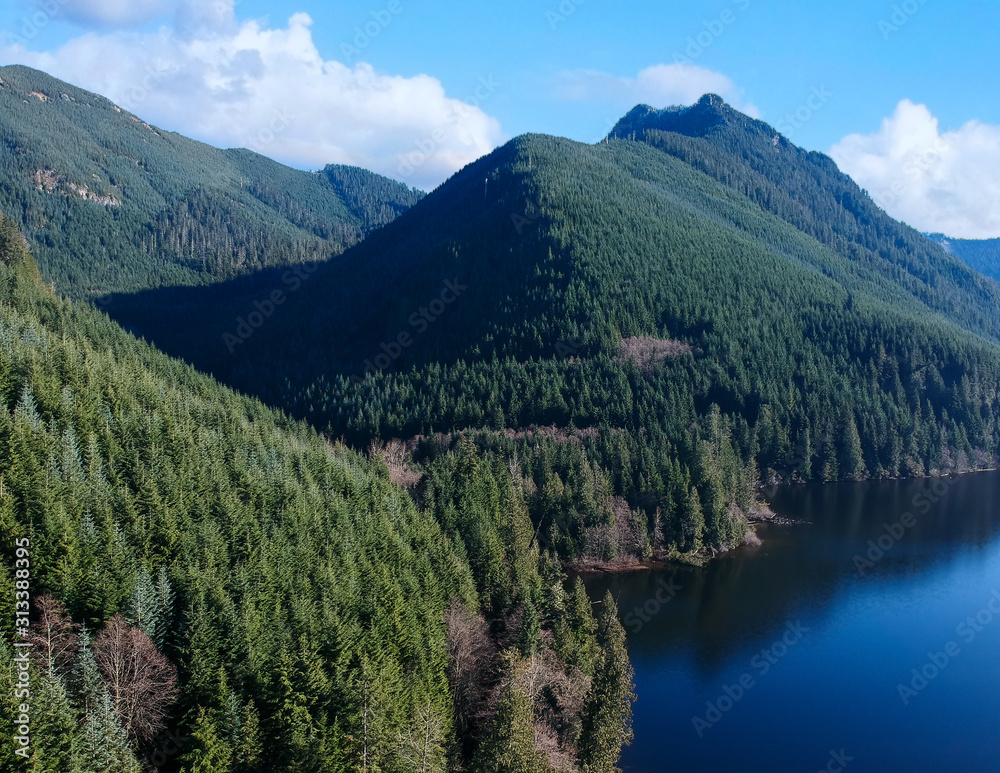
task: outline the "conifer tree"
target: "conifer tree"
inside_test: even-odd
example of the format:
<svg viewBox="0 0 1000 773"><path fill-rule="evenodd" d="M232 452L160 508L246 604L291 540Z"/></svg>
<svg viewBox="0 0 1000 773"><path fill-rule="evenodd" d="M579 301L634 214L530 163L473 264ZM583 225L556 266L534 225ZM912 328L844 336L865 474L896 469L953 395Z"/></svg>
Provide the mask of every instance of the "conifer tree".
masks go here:
<svg viewBox="0 0 1000 773"><path fill-rule="evenodd" d="M102 686L97 694L92 708L87 712L78 745L73 754L72 769L73 773L140 773L141 767L130 748L126 735L115 714L109 694Z"/></svg>
<svg viewBox="0 0 1000 773"><path fill-rule="evenodd" d="M856 422L853 415L849 415L844 428L843 441L843 458L842 471L850 480L862 480L866 474L861 441Z"/></svg>
<svg viewBox="0 0 1000 773"><path fill-rule="evenodd" d="M683 534L683 547L689 551L696 551L702 549L706 526L706 522L697 488L690 487L686 493L684 499L681 518Z"/></svg>
<svg viewBox="0 0 1000 773"><path fill-rule="evenodd" d="M156 622L153 628L153 632L148 634L155 644L162 652L166 643L167 635L174 613L174 602L175 596L166 567L162 566L158 573L155 585L155 604L157 608Z"/></svg>
<svg viewBox="0 0 1000 773"><path fill-rule="evenodd" d="M526 666L515 652L508 652L504 654L505 674L494 718L479 746L471 766L472 773L549 773L551 769L543 753L534 748L534 721L532 705L519 683L519 676Z"/></svg>
<svg viewBox="0 0 1000 773"><path fill-rule="evenodd" d="M85 626L80 632L77 645L77 654L73 664L70 679L70 692L75 707L79 713L86 715L96 712L98 705L102 700L105 691L96 659L94 655L89 634Z"/></svg>
<svg viewBox="0 0 1000 773"><path fill-rule="evenodd" d="M573 641L572 653L567 660L568 664L578 667L584 674L593 675L597 656L597 643L595 637L597 626L593 613L593 607L582 580L578 575L574 581L573 591L568 600L567 618Z"/></svg>
<svg viewBox="0 0 1000 773"><path fill-rule="evenodd" d="M635 699L633 682L634 674L626 648L626 634L618 618L618 608L609 590L604 597L598 623L597 639L600 650L592 684L584 705L582 728L579 748L579 759L584 773L614 773L624 745L629 744L633 738L632 723L632 704Z"/></svg>
<svg viewBox="0 0 1000 773"><path fill-rule="evenodd" d="M153 640L159 626L159 605L153 581L147 568L143 565L136 574L134 590L125 613L125 617L129 624L137 627Z"/></svg>
<svg viewBox="0 0 1000 773"><path fill-rule="evenodd" d="M526 658L530 657L538 651L541 646L541 628L537 608L528 597L522 603L520 609L520 626L517 634L516 645L521 655Z"/></svg>
<svg viewBox="0 0 1000 773"><path fill-rule="evenodd" d="M232 751L228 744L221 737L215 723L206 711L204 707L200 707L191 735L193 744L193 748L185 754L183 760L182 773L229 773L232 756Z"/></svg>
<svg viewBox="0 0 1000 773"><path fill-rule="evenodd" d="M63 773L70 769L72 751L77 735L77 720L72 711L62 679L58 674L38 674L35 689L32 694L31 738L34 749L32 769L38 773Z"/></svg>
<svg viewBox="0 0 1000 773"><path fill-rule="evenodd" d="M0 627L0 732L5 741L0 747L0 770L17 770L16 765L24 765L24 759L14 754L15 745L12 740L16 734L14 729L15 717L19 714L15 707L20 703L15 701L14 686L14 656L13 647L9 644L10 632ZM9 593L10 586L4 576L3 591ZM3 617L4 623L11 624L14 615Z"/></svg>

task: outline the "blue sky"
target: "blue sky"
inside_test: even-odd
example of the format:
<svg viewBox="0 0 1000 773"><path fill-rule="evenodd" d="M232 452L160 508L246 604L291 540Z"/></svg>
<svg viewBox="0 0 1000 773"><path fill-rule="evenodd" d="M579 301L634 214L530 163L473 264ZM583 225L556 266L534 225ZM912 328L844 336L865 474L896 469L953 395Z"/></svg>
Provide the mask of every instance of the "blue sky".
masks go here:
<svg viewBox="0 0 1000 773"><path fill-rule="evenodd" d="M347 3L290 0L15 0L0 7L0 61L28 63L115 99L152 122L219 145L245 144L299 167L317 167L329 161L357 163L427 189L505 139L531 130L593 143L634 103L691 103L702 90L716 90L735 105L775 125L801 146L830 153L892 213L925 230L944 230L955 236L1000 236L1000 108L994 89L1000 57L994 30L1000 27L1000 4L967 0L907 0L903 2L744 0L629 2L556 0L447 3L436 0L365 0ZM33 18L43 22L34 36L23 34Z"/></svg>
<svg viewBox="0 0 1000 773"><path fill-rule="evenodd" d="M813 86L825 86L837 96L801 131L798 144L823 151L849 133L875 129L903 98L928 104L946 127L957 127L974 118L1000 124L1000 101L996 97L996 73L1000 72L1000 52L995 31L1000 28L1000 3L929 0L885 41L878 21L891 20L894 3L859 0L677 2L670 1L614 3L609 0L585 0L553 30L546 12L558 11L559 3L510 0L506 2L424 2L408 7L396 24L368 46L364 55L379 68L405 74L428 72L441 79L452 94L470 89L478 75L493 74L505 89L488 107L510 135L536 131L585 140L604 132L604 122L620 113L601 104L568 104L551 99L551 84L563 70L589 69L629 77L652 65L673 62L700 35L711 42L694 63L729 76L770 122L799 107ZM316 21L314 37L333 56L347 31L383 6L379 1L347 4L303 4ZM280 13L273 2L245 0L241 8L252 14ZM727 9L735 19L716 37L712 32Z"/></svg>

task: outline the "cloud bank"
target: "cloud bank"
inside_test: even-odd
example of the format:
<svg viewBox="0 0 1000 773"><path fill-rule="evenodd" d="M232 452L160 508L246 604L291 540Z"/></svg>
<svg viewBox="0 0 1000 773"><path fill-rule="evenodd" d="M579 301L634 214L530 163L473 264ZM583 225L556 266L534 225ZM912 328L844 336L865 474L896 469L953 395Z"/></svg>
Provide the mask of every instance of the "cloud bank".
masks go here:
<svg viewBox="0 0 1000 773"><path fill-rule="evenodd" d="M633 77L621 77L594 70L574 70L561 73L556 82L555 93L558 98L571 101L604 101L624 112L642 102L658 108L676 105L691 105L707 93L716 93L737 109L753 117L759 117L759 110L751 103L745 101L742 90L723 74L691 64L656 64L643 70Z"/></svg>
<svg viewBox="0 0 1000 773"><path fill-rule="evenodd" d="M957 130L943 132L937 119L926 106L903 100L875 133L848 135L830 150L830 154L841 168L869 193L876 202L891 215L924 232L939 232L951 237L976 239L1000 237L1000 126L971 121Z"/></svg>
<svg viewBox="0 0 1000 773"><path fill-rule="evenodd" d="M66 18L91 28L54 51L32 51L30 40L0 42L0 63L28 65L105 96L153 124L223 147L247 147L294 166L315 169L334 162L361 166L427 190L435 186L464 165L494 149L504 138L500 123L481 108L501 86L486 75L463 100L448 95L439 80L427 75L405 77L383 73L362 61L352 64L324 59L313 42L310 17L302 12L291 17L284 28L271 28L258 21L236 21L234 0L50 0ZM346 31L339 51L361 52L369 40L389 32L394 18L404 11L400 3L390 3L380 15L361 20L361 39L355 30ZM152 32L128 28L163 18L172 13L172 22Z"/></svg>

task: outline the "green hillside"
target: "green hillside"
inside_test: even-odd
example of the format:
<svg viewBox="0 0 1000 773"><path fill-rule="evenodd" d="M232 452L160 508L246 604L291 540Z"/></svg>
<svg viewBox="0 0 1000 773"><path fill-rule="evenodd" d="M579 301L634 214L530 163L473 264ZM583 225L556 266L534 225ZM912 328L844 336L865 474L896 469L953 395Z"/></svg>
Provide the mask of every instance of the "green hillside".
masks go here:
<svg viewBox="0 0 1000 773"><path fill-rule="evenodd" d="M332 166L317 174L294 170L247 150L220 150L153 127L103 98L22 66L0 67L0 210L19 222L36 255L44 277L63 295L88 300L109 292L211 282L268 267L322 260L352 245L414 204L423 194L361 169Z"/></svg>
<svg viewBox="0 0 1000 773"><path fill-rule="evenodd" d="M28 538L34 626L55 632L30 672L39 705L33 765L41 770L134 770L168 748L165 732L189 737L166 764L182 771L444 771L573 770L608 773L630 733L631 677L613 597L607 596L596 620L580 581L569 587L561 568L628 564L659 557L697 561L752 539L760 482L886 478L947 474L995 466L1000 452L1000 286L880 211L827 157L797 149L769 127L708 96L689 109L635 109L598 146L526 134L470 165L425 198L360 170L332 166L319 175L295 172L246 151L217 151L146 126L103 100L21 68L0 71L7 129L5 208L23 215L29 241L0 221L0 532L7 557ZM156 717L130 715L106 672L120 640L147 660L157 679ZM94 308L57 298L61 292L93 299L130 330L254 398L245 397L131 336ZM0 649L0 679L11 679L12 650ZM17 617L8 592L3 625Z"/></svg>
<svg viewBox="0 0 1000 773"><path fill-rule="evenodd" d="M729 546L744 539L759 479L829 479L909 476L991 466L996 458L1000 348L992 339L997 314L985 302L997 288L931 245L923 253L925 284L918 282L917 259L836 249L835 228L825 244L736 190L649 143L620 139L592 146L541 136L525 136L471 165L401 217L316 273L287 304L244 339L238 327L255 306L199 319L201 366L355 444L395 437L407 439L415 459L429 462L463 430L474 430L481 448L516 458L536 487L528 506L541 538L567 558L588 560ZM161 338L170 351L185 351L178 334ZM623 511L609 504L618 496L628 505Z"/></svg>
<svg viewBox="0 0 1000 773"><path fill-rule="evenodd" d="M137 341L90 307L57 299L42 282L17 230L0 219L0 534L4 591L0 603L0 733L14 739L15 621L30 612L30 769L97 773L158 769L190 771L403 771L488 770L492 754L534 747L536 729L546 741L533 770L550 771L549 758L571 771L620 752L597 727L629 726L628 684L607 675L631 675L612 599L596 621L580 583L568 591L558 567L534 549L523 499L524 481L503 460L468 447L441 459L427 479L438 495L418 508L396 479L405 472L385 448L365 458ZM0 770L20 769L19 742L0 746ZM513 734L504 717L519 713L528 723ZM522 677L529 671L537 692L525 691Z"/></svg>
<svg viewBox="0 0 1000 773"><path fill-rule="evenodd" d="M616 125L609 136L644 142L687 163L734 190L850 260L850 273L860 279L891 284L924 306L940 312L974 332L1000 339L1000 286L981 277L963 263L913 229L888 217L828 156L798 148L765 123L750 118L729 107L718 96L706 95L693 107L656 110L647 106L636 107ZM854 285L854 277L842 276L837 278L850 290Z"/></svg>
<svg viewBox="0 0 1000 773"><path fill-rule="evenodd" d="M949 238L941 234L931 234L927 236L934 242L940 245L947 251L973 269L984 275L1000 281L1000 239L974 240Z"/></svg>

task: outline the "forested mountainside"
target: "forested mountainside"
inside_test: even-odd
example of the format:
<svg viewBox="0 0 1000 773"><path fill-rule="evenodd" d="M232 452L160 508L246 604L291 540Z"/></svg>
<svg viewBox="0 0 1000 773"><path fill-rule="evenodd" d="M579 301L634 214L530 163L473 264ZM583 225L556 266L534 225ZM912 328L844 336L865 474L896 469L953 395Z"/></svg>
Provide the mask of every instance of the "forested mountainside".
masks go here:
<svg viewBox="0 0 1000 773"><path fill-rule="evenodd" d="M728 547L747 538L759 480L827 480L922 475L993 466L998 450L996 285L867 204L860 190L850 206L830 206L818 168L840 178L833 164L805 157L770 131L767 146L790 176L797 214L776 211L698 169L721 154L708 140L675 135L704 152L704 164L686 161L649 142L614 138L595 147L543 136L522 136L463 170L405 214L314 274L273 307L267 282L220 316L192 315L201 333L195 340L167 318L158 330L136 328L224 379L355 445L396 438L423 470L470 433L481 449L514 459L535 486L527 505L540 540L568 560L599 563ZM739 151L726 156L734 172L776 189ZM211 288L191 296L190 311L210 307ZM843 179L832 196L844 204L850 186ZM730 110L709 98L701 106Z"/></svg>
<svg viewBox="0 0 1000 773"><path fill-rule="evenodd" d="M531 485L514 465L467 442L427 474L435 495L419 504L389 478L402 472L386 447L363 456L137 341L88 305L58 299L42 281L22 238L10 222L0 218L0 533L5 591L0 596L0 734L0 770L27 765L31 770L112 773L156 769L189 773L297 771L610 771L630 734L631 671L613 598L607 596L596 617L579 581L569 586L557 563L537 548L524 502ZM30 701L30 743L16 741L20 702ZM15 659L29 658L27 685Z"/></svg>
<svg viewBox="0 0 1000 773"><path fill-rule="evenodd" d="M219 150L152 126L108 100L22 66L0 67L0 210L17 220L33 249L44 277L64 296L90 300L113 291L130 292L162 286L199 284L242 275L262 268L320 261L339 253L414 204L424 194L362 169L334 165L315 173L293 170L249 150ZM248 129L247 145L265 147L265 139L293 119L276 115L275 126ZM135 109L141 109L142 89L137 90Z"/></svg>
<svg viewBox="0 0 1000 773"><path fill-rule="evenodd" d="M332 166L319 175L293 171L247 151L218 151L151 127L103 99L21 67L0 69L2 207L25 227L26 242L7 221L0 223L0 525L6 556L4 627L13 635L18 581L30 585L34 765L38 770L317 771L611 771L630 732L632 674L613 597L594 611L579 580L569 584L562 569L673 557L695 560L752 540L760 482L937 475L995 466L1000 449L1000 286L882 212L826 157L798 149L769 127L708 96L689 109L636 108L597 146L526 134L468 166L427 197L361 170ZM88 299L168 354L137 340L99 311L59 295ZM14 651L3 645L0 679L14 679ZM142 666L125 682L109 677L127 662Z"/></svg>
<svg viewBox="0 0 1000 773"><path fill-rule="evenodd" d="M975 332L997 339L1000 335L1000 285L983 278L937 245L931 244L917 231L889 217L827 155L798 148L766 123L747 117L725 104L719 96L707 95L692 107L657 110L645 105L634 108L612 130L610 138L634 138L682 160L728 186L850 260L852 275L888 282L918 302ZM844 276L841 283L851 290L853 278Z"/></svg>
<svg viewBox="0 0 1000 773"><path fill-rule="evenodd" d="M940 234L929 234L928 238L941 246L949 253L980 273L996 280L1000 281L1000 239L975 240L950 238Z"/></svg>

